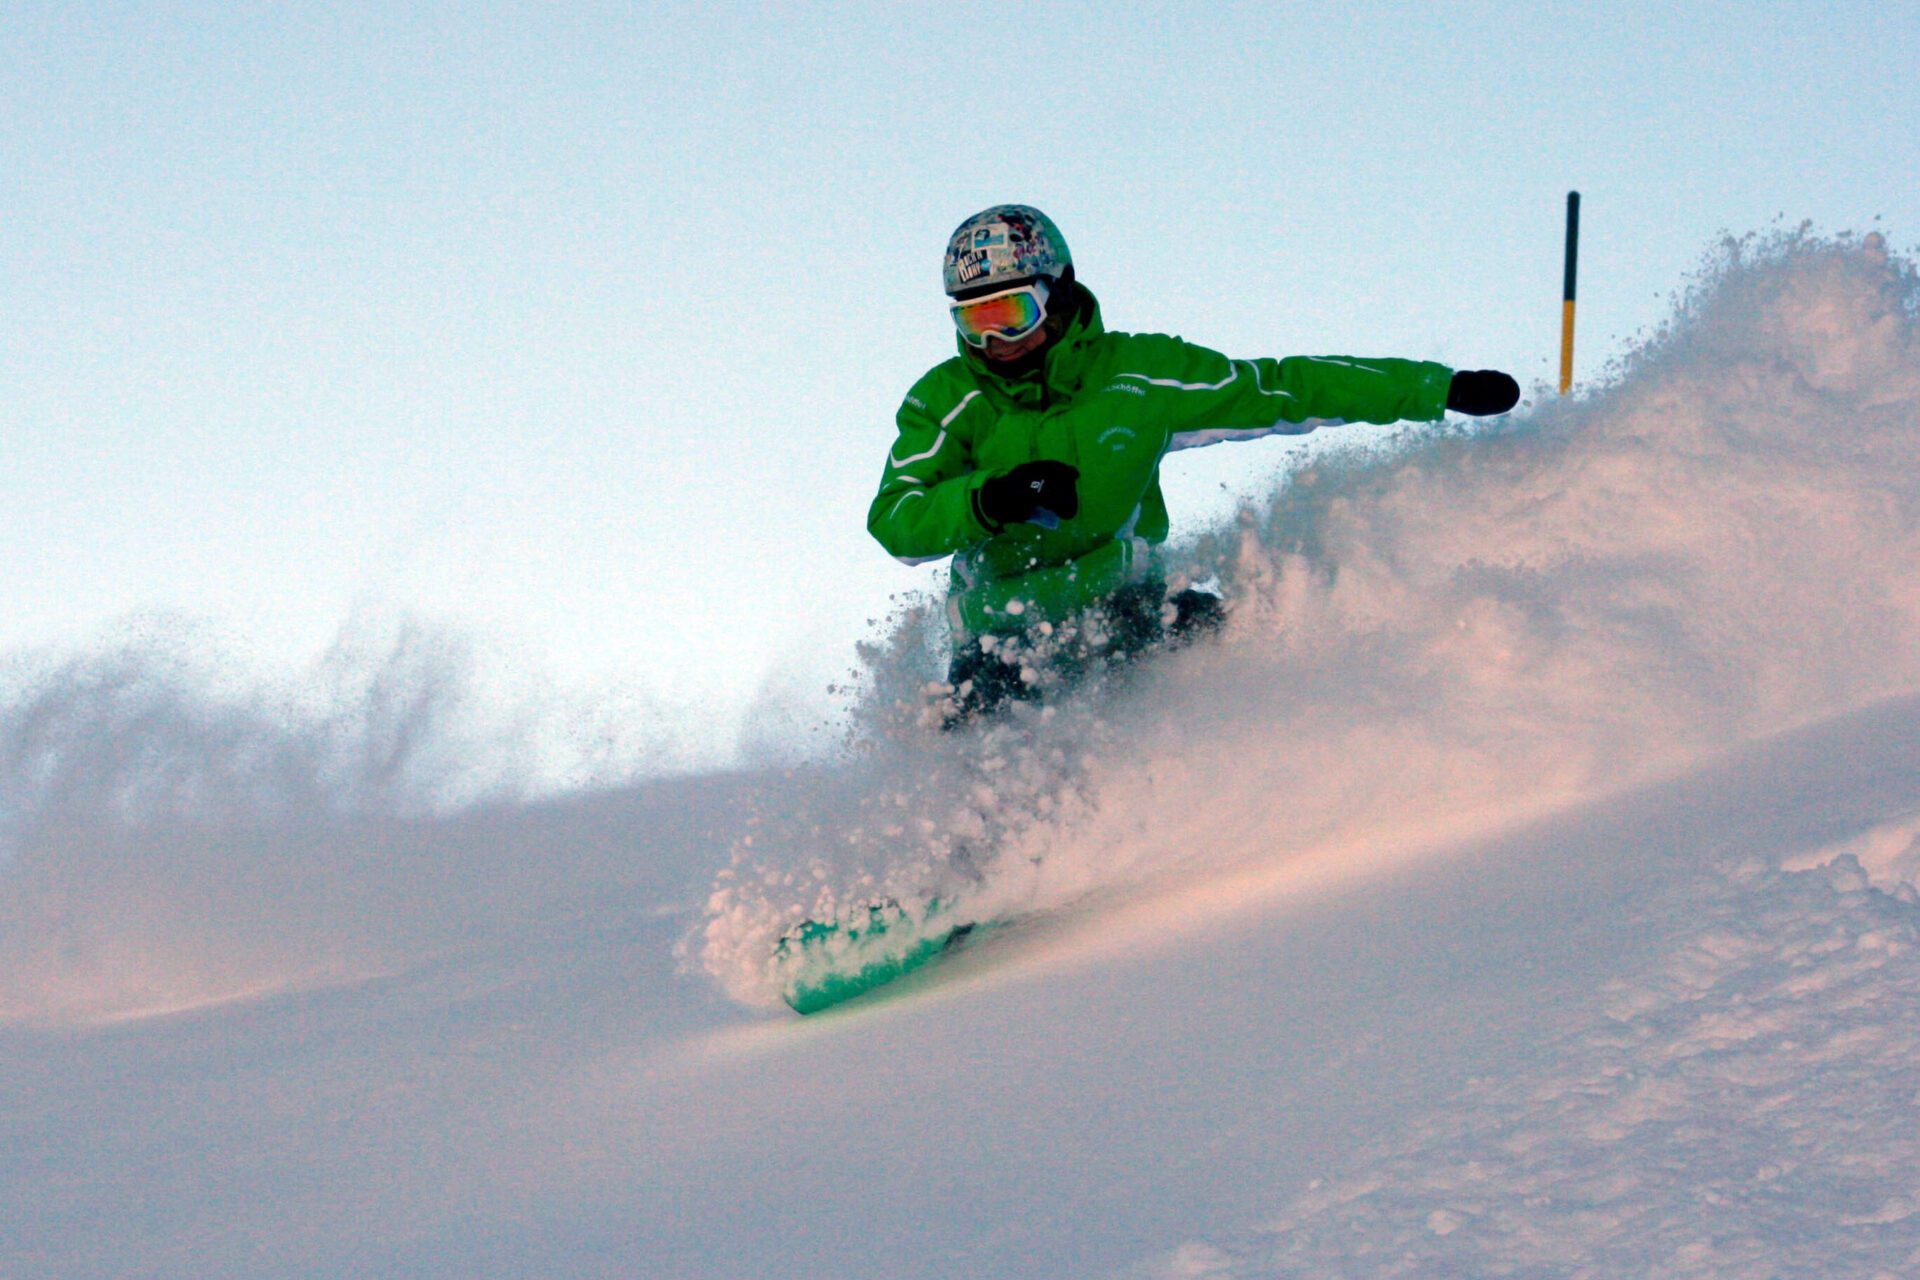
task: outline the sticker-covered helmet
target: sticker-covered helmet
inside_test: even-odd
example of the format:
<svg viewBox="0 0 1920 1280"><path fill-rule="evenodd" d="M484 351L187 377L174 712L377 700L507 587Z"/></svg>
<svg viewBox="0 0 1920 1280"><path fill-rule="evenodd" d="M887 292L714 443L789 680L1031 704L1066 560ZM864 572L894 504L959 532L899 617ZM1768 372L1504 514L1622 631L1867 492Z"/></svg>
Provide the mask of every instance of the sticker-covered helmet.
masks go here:
<svg viewBox="0 0 1920 1280"><path fill-rule="evenodd" d="M1038 278L1057 280L1072 266L1069 250L1057 227L1044 213L1030 206L1010 204L991 207L965 220L950 237L943 261L943 286L949 296L1007 287L1013 283Z"/></svg>

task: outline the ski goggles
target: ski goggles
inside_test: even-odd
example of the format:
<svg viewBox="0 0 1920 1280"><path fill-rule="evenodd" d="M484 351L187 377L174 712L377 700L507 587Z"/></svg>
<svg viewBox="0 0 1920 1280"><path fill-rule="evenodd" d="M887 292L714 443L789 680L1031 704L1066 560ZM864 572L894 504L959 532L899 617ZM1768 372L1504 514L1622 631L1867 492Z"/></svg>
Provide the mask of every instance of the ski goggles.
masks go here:
<svg viewBox="0 0 1920 1280"><path fill-rule="evenodd" d="M962 338L971 346L984 348L989 337L996 337L1008 342L1017 342L1027 336L1045 322L1048 293L1045 281L1035 281L1018 287L977 298L950 303L950 310Z"/></svg>

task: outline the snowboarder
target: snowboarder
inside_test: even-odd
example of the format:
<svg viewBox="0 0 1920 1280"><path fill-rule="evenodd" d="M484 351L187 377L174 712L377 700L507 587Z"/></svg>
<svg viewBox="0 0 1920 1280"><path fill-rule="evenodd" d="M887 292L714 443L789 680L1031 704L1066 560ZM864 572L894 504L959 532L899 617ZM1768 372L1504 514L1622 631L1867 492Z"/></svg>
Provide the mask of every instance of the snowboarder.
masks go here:
<svg viewBox="0 0 1920 1280"><path fill-rule="evenodd" d="M889 553L911 565L953 556L948 606L953 642L950 725L1013 699L1031 699L1050 676L1125 657L1153 643L1181 641L1225 618L1219 597L1189 589L1170 598L1154 548L1169 535L1169 519L1158 482L1161 459L1172 450L1349 422L1434 421L1449 409L1473 415L1503 414L1518 401L1518 384L1505 372L1453 370L1433 362L1308 356L1238 360L1167 335L1108 332L1093 294L1077 281L1066 243L1051 220L1030 205L997 205L968 218L953 232L944 254L943 276L960 352L928 372L910 390L897 414L898 434L868 516L868 529Z"/></svg>

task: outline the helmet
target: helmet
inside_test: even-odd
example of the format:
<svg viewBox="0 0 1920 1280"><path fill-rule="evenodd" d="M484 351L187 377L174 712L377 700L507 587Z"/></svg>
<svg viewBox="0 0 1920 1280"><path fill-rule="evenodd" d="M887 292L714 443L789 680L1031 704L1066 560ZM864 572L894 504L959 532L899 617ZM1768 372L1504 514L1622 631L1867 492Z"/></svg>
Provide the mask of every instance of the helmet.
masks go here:
<svg viewBox="0 0 1920 1280"><path fill-rule="evenodd" d="M1012 204L993 206L965 220L950 237L943 261L943 285L948 296L1007 286L1038 277L1058 279L1072 266L1069 250L1057 227L1044 213L1030 206Z"/></svg>

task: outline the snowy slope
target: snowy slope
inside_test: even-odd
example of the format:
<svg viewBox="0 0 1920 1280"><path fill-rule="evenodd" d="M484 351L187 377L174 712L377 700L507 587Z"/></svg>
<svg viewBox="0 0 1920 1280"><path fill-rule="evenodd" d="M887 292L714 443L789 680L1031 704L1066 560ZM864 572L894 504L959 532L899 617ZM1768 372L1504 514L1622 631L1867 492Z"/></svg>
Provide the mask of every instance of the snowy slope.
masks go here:
<svg viewBox="0 0 1920 1280"><path fill-rule="evenodd" d="M1183 553L1236 599L1226 639L1017 730L936 741L911 729L913 689L929 672L911 620L873 656L848 755L814 764L444 810L416 804L360 730L281 729L257 706L134 681L106 699L85 664L37 686L4 721L7 862L0 885L0 1270L9 1275L1905 1275L1920 1267L1920 694L1920 378L1910 273L1871 246L1790 242L1730 255L1606 391L1499 435L1428 443L1293 484L1273 512ZM802 910L935 870L959 848L998 850L972 894L980 910L1028 917L890 998L804 1022L769 1007L764 941Z"/></svg>

